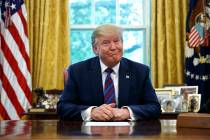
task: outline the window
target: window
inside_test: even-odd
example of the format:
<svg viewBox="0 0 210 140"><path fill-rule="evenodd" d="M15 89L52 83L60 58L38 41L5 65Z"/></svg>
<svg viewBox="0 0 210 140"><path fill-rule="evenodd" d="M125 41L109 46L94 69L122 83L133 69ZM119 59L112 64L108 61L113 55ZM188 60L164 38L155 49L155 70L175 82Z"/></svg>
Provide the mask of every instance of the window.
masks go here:
<svg viewBox="0 0 210 140"><path fill-rule="evenodd" d="M150 57L150 0L69 0L70 16L70 38L71 42L70 46L71 52L71 63L75 63L89 58L94 56L94 54L90 48L92 48L91 43L91 36L92 32L97 26L101 24L108 23L116 24L123 27L124 31L123 35L124 41L124 57L128 58L135 61L149 65Z"/></svg>

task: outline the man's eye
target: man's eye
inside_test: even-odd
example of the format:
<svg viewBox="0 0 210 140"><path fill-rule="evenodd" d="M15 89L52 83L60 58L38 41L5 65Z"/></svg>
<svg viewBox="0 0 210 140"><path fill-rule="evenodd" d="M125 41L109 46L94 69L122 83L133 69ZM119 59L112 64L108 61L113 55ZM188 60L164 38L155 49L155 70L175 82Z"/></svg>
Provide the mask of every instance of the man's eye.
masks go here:
<svg viewBox="0 0 210 140"><path fill-rule="evenodd" d="M105 45L109 45L111 43L107 41L105 41L101 44Z"/></svg>

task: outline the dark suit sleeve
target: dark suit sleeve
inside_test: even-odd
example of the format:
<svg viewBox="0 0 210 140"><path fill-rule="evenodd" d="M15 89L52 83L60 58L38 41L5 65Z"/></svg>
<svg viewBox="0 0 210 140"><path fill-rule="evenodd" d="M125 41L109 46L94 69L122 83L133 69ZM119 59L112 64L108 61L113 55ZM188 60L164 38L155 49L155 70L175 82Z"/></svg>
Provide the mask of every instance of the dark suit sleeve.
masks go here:
<svg viewBox="0 0 210 140"><path fill-rule="evenodd" d="M161 113L161 108L159 103L154 89L151 83L149 76L149 68L147 68L145 74L145 76L143 82L143 89L141 93L143 93L144 96L142 96L144 101L143 104L137 105L131 105L129 106L132 110L134 114L136 119L154 119L159 118L159 117ZM139 90L141 90L140 88Z"/></svg>
<svg viewBox="0 0 210 140"><path fill-rule="evenodd" d="M78 87L77 81L76 79L76 75L74 73L73 67L70 67L68 70L68 79L65 86L64 85L64 89L62 93L59 101L57 105L57 111L60 118L60 119L67 120L82 120L81 115L81 111L87 109L89 106L79 104Z"/></svg>

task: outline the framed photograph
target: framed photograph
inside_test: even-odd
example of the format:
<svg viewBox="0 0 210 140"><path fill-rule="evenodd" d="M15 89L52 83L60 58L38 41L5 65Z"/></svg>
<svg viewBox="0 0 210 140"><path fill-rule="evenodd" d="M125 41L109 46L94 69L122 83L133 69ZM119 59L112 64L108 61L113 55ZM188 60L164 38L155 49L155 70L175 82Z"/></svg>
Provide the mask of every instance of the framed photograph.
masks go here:
<svg viewBox="0 0 210 140"><path fill-rule="evenodd" d="M191 94L198 94L198 86L183 86L181 87L180 88L180 95L184 97L183 98L187 100L188 99L188 95Z"/></svg>
<svg viewBox="0 0 210 140"><path fill-rule="evenodd" d="M161 106L162 107L162 111L165 112L175 112L175 101L172 99L164 99Z"/></svg>
<svg viewBox="0 0 210 140"><path fill-rule="evenodd" d="M174 111L173 107L174 109L174 102L172 102L171 98L172 92L173 90L171 89L161 88L157 88L155 89L158 100L159 104L160 102L162 112L172 112Z"/></svg>
<svg viewBox="0 0 210 140"><path fill-rule="evenodd" d="M176 86L178 87L164 87L164 89L171 89L172 91L172 92L171 96L175 96L180 95L180 87Z"/></svg>
<svg viewBox="0 0 210 140"><path fill-rule="evenodd" d="M158 100L161 105L163 101L163 100L170 99L171 99L172 91L172 89L158 88L155 89Z"/></svg>
<svg viewBox="0 0 210 140"><path fill-rule="evenodd" d="M188 112L198 112L200 109L201 95L199 94L188 94Z"/></svg>

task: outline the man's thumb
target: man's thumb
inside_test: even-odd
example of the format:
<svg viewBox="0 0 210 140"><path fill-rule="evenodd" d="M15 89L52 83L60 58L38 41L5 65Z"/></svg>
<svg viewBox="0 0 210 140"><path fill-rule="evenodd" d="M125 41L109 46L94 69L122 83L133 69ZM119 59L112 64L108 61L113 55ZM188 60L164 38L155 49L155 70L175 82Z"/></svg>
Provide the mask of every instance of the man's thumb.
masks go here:
<svg viewBox="0 0 210 140"><path fill-rule="evenodd" d="M116 103L112 103L108 105L112 107L112 108L116 107Z"/></svg>

